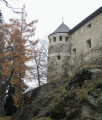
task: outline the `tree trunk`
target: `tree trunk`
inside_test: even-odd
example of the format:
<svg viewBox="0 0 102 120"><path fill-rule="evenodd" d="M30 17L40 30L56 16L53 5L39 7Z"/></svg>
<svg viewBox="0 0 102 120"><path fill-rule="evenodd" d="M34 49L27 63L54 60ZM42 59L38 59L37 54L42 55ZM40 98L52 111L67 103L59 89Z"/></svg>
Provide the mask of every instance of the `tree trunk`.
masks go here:
<svg viewBox="0 0 102 120"><path fill-rule="evenodd" d="M4 104L5 91L4 88L5 90L5 85L2 83L0 83L0 116L4 116L5 115Z"/></svg>
<svg viewBox="0 0 102 120"><path fill-rule="evenodd" d="M41 86L40 79L39 68L38 64L37 67L37 74L39 87Z"/></svg>

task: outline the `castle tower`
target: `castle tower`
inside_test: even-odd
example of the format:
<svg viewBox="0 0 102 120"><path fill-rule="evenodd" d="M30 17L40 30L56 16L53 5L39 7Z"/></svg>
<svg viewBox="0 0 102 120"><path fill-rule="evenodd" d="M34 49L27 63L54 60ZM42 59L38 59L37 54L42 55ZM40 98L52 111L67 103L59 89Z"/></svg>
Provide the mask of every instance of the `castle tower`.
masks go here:
<svg viewBox="0 0 102 120"><path fill-rule="evenodd" d="M68 31L70 30L62 21L62 23L53 33L48 36L49 42L49 51L48 56L49 54L48 59L48 82L59 78L69 76L67 75L68 71L67 73L68 65L68 61L70 58L70 51L69 40L69 36Z"/></svg>

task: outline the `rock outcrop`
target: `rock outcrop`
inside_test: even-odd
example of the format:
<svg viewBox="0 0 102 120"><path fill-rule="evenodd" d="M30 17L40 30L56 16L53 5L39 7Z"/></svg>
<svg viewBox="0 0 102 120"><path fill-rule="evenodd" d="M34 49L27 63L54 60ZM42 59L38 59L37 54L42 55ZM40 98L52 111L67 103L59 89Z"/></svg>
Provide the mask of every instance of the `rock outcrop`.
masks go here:
<svg viewBox="0 0 102 120"><path fill-rule="evenodd" d="M102 74L94 74L94 78L92 71L88 70L81 72L76 75L70 80L69 79L69 78L58 80L54 82L52 82L37 88L33 90L28 92L24 95L22 107L16 114L12 119L15 120L30 120L32 116L32 120L98 120L102 120Z"/></svg>

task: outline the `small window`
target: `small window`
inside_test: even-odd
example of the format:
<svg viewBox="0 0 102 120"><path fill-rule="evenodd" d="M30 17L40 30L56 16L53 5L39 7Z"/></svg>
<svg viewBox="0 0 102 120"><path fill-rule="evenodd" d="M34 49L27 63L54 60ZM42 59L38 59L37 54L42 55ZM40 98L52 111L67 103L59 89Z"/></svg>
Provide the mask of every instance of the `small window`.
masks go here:
<svg viewBox="0 0 102 120"><path fill-rule="evenodd" d="M58 57L57 55L57 59L60 60L61 58L60 54Z"/></svg>
<svg viewBox="0 0 102 120"><path fill-rule="evenodd" d="M86 41L86 47L87 49L91 48L91 39L90 39Z"/></svg>
<svg viewBox="0 0 102 120"><path fill-rule="evenodd" d="M87 28L91 28L91 24L90 22L87 26Z"/></svg>
<svg viewBox="0 0 102 120"><path fill-rule="evenodd" d="M53 37L53 42L56 42L56 37Z"/></svg>
<svg viewBox="0 0 102 120"><path fill-rule="evenodd" d="M65 37L65 41L68 41L68 37Z"/></svg>
<svg viewBox="0 0 102 120"><path fill-rule="evenodd" d="M62 36L61 37L60 35L59 40L62 41Z"/></svg>
<svg viewBox="0 0 102 120"><path fill-rule="evenodd" d="M51 42L51 37L49 40L50 44Z"/></svg>
<svg viewBox="0 0 102 120"><path fill-rule="evenodd" d="M76 55L76 48L74 48L72 52L73 52L73 55Z"/></svg>

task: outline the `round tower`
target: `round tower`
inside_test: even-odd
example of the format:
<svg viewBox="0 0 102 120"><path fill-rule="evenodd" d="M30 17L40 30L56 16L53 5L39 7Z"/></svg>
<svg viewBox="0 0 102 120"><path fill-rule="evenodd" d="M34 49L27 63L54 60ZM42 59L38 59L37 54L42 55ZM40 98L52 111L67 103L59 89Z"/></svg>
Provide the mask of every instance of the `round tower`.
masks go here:
<svg viewBox="0 0 102 120"><path fill-rule="evenodd" d="M70 51L69 40L69 36L68 31L70 30L69 27L67 27L63 22L53 33L48 36L49 42L49 46L48 61L48 82L56 79L65 77L69 76L67 75L68 71L67 73L68 65L68 61L70 58Z"/></svg>

